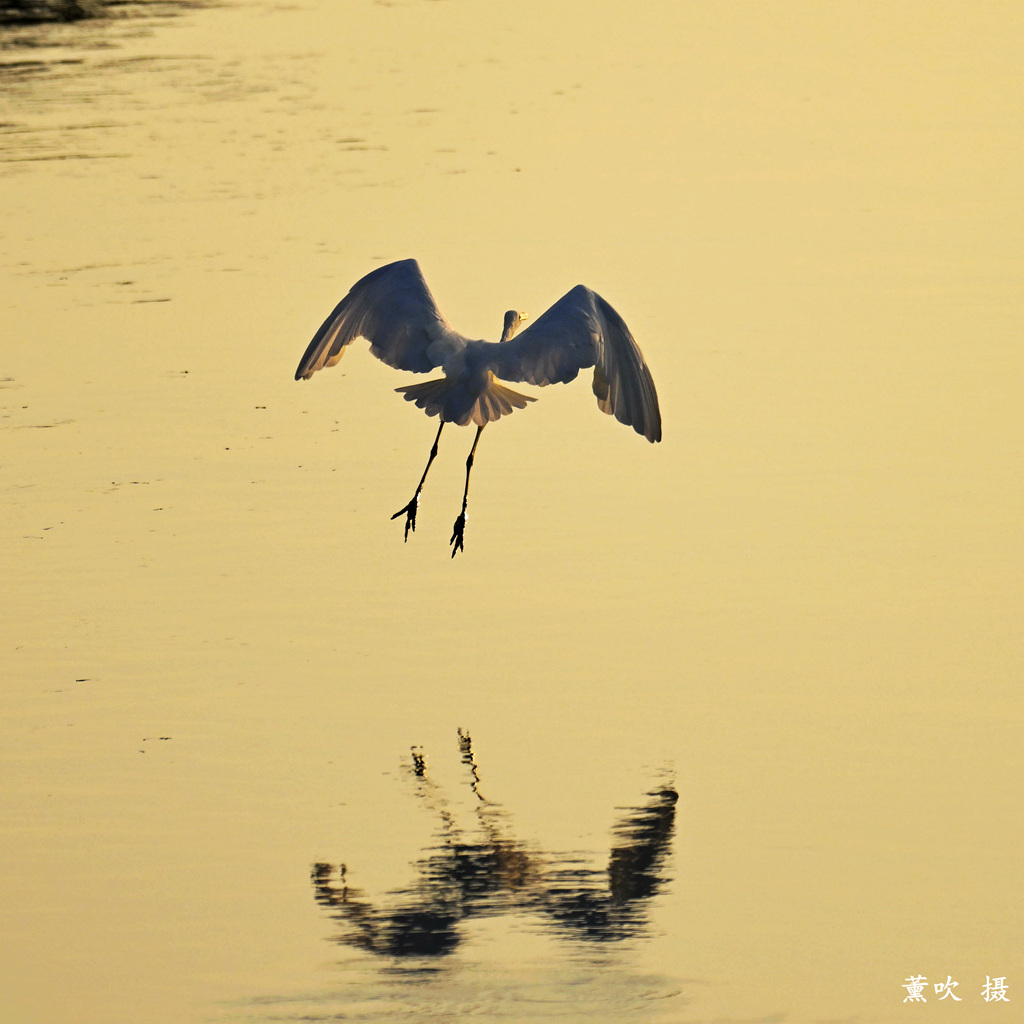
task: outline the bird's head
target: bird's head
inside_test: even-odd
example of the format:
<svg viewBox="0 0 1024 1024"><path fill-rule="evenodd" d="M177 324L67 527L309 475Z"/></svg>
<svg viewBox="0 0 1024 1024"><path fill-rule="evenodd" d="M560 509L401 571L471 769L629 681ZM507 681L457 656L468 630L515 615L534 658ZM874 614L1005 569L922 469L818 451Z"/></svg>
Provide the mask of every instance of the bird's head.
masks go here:
<svg viewBox="0 0 1024 1024"><path fill-rule="evenodd" d="M510 310L505 313L503 330L501 340L503 342L508 341L516 332L524 320L528 319L528 314L522 311Z"/></svg>

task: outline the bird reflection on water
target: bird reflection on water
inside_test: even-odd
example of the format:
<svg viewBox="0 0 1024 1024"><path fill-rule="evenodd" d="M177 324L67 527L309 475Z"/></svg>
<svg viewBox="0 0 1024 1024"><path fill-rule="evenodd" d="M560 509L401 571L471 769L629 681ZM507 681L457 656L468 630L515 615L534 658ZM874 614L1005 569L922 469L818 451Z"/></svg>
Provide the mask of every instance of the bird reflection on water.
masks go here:
<svg viewBox="0 0 1024 1024"><path fill-rule="evenodd" d="M378 905L347 881L347 865L315 864L311 872L315 898L343 926L337 942L391 957L443 957L456 950L463 938L459 926L468 919L508 914L530 915L563 938L596 943L615 942L644 934L651 899L667 882L665 864L673 835L677 792L667 785L650 792L644 805L627 809L616 825L607 869L591 869L582 854L542 852L513 837L508 813L479 793L479 776L468 734L458 731L463 763L469 771L469 785L477 800L478 833L468 837L457 826L428 775L424 754L414 747L409 771L417 783L417 793L439 816L438 842L414 863L419 876L406 888L394 890Z"/></svg>

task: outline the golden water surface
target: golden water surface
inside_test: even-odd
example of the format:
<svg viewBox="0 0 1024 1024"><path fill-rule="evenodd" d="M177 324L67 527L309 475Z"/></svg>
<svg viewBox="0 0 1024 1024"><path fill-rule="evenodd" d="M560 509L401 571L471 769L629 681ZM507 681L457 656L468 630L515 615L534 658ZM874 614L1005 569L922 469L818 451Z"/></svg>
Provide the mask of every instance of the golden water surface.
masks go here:
<svg viewBox="0 0 1024 1024"><path fill-rule="evenodd" d="M784 1022L1013 1021L1024 996L1021 788L1024 784L1022 216L1024 9L1012 3L691 2L232 0L220 4L113 8L119 17L2 30L0 56L0 790L0 1019L18 1024L162 1024L284 1020ZM293 370L314 329L354 281L386 261L417 257L442 310L463 334L496 340L506 308L538 314L579 281L599 291L631 325L659 387L665 440L655 447L598 411L584 377L485 431L477 452L464 553L448 558L471 431L447 428L408 544L390 515L410 498L436 427L391 390L410 381L355 344L339 366L296 384ZM918 976L928 1002L903 1002ZM999 977L1009 1002L981 995ZM933 990L949 977L960 1003Z"/></svg>

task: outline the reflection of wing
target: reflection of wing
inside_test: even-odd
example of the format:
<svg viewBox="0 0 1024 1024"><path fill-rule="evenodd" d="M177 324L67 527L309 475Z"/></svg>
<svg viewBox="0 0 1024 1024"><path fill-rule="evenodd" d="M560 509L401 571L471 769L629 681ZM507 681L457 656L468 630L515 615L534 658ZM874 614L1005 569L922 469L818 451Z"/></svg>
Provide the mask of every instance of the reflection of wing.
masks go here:
<svg viewBox="0 0 1024 1024"><path fill-rule="evenodd" d="M444 340L457 349L465 345L465 339L453 331L439 310L426 284L416 260L409 259L384 266L370 273L355 284L324 322L308 346L299 364L294 378L308 378L319 369L337 364L350 341L360 337L369 339L374 356L395 368L417 372L428 372L442 361L430 356L427 350L432 342Z"/></svg>
<svg viewBox="0 0 1024 1024"><path fill-rule="evenodd" d="M595 366L593 388L600 408L653 442L661 440L661 421L657 395L651 374L635 341L619 314L600 295L579 284L555 303L532 325L499 347L490 366L498 377L510 381L523 381L538 385L570 382L585 368Z"/></svg>

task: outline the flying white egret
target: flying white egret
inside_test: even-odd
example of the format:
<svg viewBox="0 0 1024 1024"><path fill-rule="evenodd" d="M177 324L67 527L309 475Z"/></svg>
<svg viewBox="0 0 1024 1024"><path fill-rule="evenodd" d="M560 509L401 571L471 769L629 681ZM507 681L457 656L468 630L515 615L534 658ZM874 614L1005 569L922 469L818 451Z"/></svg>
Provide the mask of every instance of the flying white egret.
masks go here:
<svg viewBox="0 0 1024 1024"><path fill-rule="evenodd" d="M366 337L375 356L395 368L424 374L440 366L444 377L395 389L431 416L439 416L440 424L423 474L411 501L391 517L406 516L405 539L415 527L419 499L445 423L477 424L477 432L466 463L466 479L461 512L454 523L452 557L463 548L470 473L483 426L535 400L502 385L496 379L542 385L571 382L583 368L594 367L593 389L600 408L654 443L661 440L660 410L653 379L637 344L620 316L600 295L578 284L517 336L513 337L527 314L511 310L506 313L499 343L468 339L455 331L441 313L414 258L385 265L359 280L326 319L309 344L296 370L295 380L310 378L317 370L337 364L351 340Z"/></svg>

